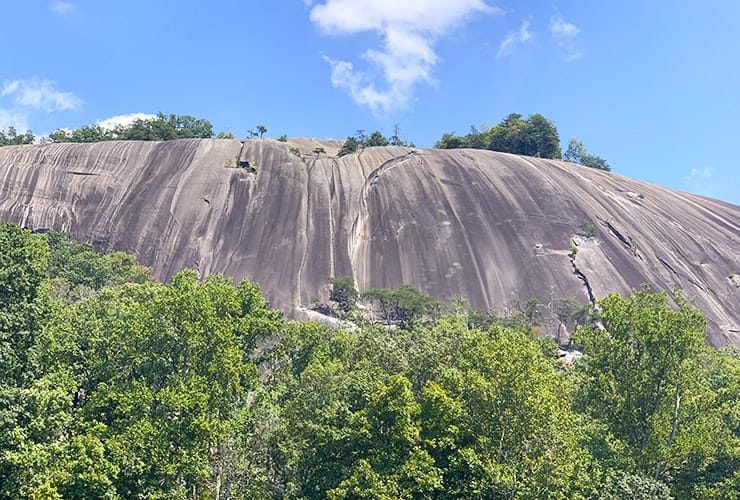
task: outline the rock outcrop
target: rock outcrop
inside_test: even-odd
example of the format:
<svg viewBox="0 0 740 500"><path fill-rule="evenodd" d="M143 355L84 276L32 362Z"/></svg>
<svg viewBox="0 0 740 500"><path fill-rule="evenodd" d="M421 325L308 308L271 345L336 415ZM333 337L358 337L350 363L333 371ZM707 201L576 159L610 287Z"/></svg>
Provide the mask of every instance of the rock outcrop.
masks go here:
<svg viewBox="0 0 740 500"><path fill-rule="evenodd" d="M740 344L740 207L708 198L682 193L624 177L562 162L477 150L433 150L396 147L371 148L340 158L334 157L342 142L295 139L285 142L266 140L184 140L165 142L118 142L0 147L0 218L30 227L63 230L103 251L118 249L134 253L164 281L184 266L258 281L271 303L294 316L317 292L326 297L328 276L353 275L361 290L370 287L396 287L407 282L444 301L462 297L479 309L504 308L514 300L537 297L546 304L553 297L574 297L583 303L613 291L625 292L646 282L659 289L683 288L708 317L710 345ZM311 152L318 145L327 151L319 157Z"/></svg>

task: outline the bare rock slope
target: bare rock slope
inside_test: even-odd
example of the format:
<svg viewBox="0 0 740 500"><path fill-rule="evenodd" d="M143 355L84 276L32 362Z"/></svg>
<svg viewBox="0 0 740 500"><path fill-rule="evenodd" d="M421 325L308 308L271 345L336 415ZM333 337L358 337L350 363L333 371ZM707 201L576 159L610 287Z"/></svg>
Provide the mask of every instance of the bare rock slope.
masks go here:
<svg viewBox="0 0 740 500"><path fill-rule="evenodd" d="M64 230L102 250L120 249L134 253L164 281L184 266L258 281L272 304L293 315L316 293L326 297L328 276L353 275L361 290L370 287L396 287L406 282L445 301L461 296L480 309L504 308L515 299L573 297L584 303L613 291L626 292L646 281L658 289L684 288L710 320L710 345L740 344L740 207L563 162L475 150L430 150L395 147L369 148L357 154L335 158L340 142L296 139L285 142L266 140L185 140L165 142L118 142L0 147L0 218L30 227ZM594 238L579 236L583 224L591 224L598 230ZM327 151L317 159L312 150L319 145Z"/></svg>

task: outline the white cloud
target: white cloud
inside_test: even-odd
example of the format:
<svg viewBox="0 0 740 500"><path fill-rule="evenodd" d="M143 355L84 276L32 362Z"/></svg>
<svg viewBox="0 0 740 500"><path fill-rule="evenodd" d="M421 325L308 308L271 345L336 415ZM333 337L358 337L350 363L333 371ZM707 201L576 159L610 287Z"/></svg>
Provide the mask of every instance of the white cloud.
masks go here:
<svg viewBox="0 0 740 500"><path fill-rule="evenodd" d="M517 45L524 44L532 40L534 36L529 30L530 23L530 19L528 19L523 21L523 22L519 29L515 31L509 32L500 45L495 58L499 58L507 56L511 54Z"/></svg>
<svg viewBox="0 0 740 500"><path fill-rule="evenodd" d="M70 13L75 10L75 6L71 3L60 0L57 0L52 3L51 8L52 11L59 15L66 15Z"/></svg>
<svg viewBox="0 0 740 500"><path fill-rule="evenodd" d="M549 30L552 38L562 52L566 62L571 62L583 57L583 52L576 47L576 39L581 31L578 27L562 18L561 14L556 14L550 19Z"/></svg>
<svg viewBox="0 0 740 500"><path fill-rule="evenodd" d="M102 120L97 120L96 124L106 129L111 130L115 129L118 126L127 126L138 119L144 120L152 118L156 118L156 115L141 113L130 113L132 114L118 115Z"/></svg>
<svg viewBox="0 0 740 500"><path fill-rule="evenodd" d="M379 50L367 49L363 55L371 68L381 72L384 85L379 90L372 72L357 69L353 63L348 61L337 61L329 57L324 58L332 67L331 80L334 87L347 91L358 104L366 106L376 115L385 115L394 109L407 107L413 98L415 86L420 83L433 83L432 71L438 60L434 48L437 41L442 37L477 13L496 13L500 10L490 6L483 0L406 0L402 2L395 0L327 0L312 6L310 13L310 20L325 33L332 35L350 35L367 32L374 32L382 39L382 46Z"/></svg>
<svg viewBox="0 0 740 500"><path fill-rule="evenodd" d="M19 87L20 83L19 81L6 81L4 83L2 91L0 91L0 97L4 97L11 94L16 91Z"/></svg>
<svg viewBox="0 0 740 500"><path fill-rule="evenodd" d="M72 93L59 91L53 81L34 78L28 79L5 80L0 91L0 130L12 126L19 131L27 131L31 114L40 111L49 113L57 111L76 110L80 108L83 101Z"/></svg>
<svg viewBox="0 0 740 500"><path fill-rule="evenodd" d="M701 195L712 196L713 191L712 180L714 174L714 170L705 166L704 168L692 168L687 176L683 178L684 185L688 191Z"/></svg>
<svg viewBox="0 0 740 500"><path fill-rule="evenodd" d="M79 109L82 103L81 99L69 92L64 92L60 91L55 88L55 82L50 80L32 79L27 80L4 81L3 89L0 93L0 97L5 97L12 96L17 106L24 108L28 108L50 112L55 111Z"/></svg>

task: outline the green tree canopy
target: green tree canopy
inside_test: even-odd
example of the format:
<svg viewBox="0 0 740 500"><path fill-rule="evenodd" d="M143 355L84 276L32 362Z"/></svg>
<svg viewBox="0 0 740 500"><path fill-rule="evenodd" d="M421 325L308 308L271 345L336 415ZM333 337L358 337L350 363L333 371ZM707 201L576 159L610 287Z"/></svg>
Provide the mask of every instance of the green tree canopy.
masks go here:
<svg viewBox="0 0 740 500"><path fill-rule="evenodd" d="M283 323L281 313L271 310L255 284L183 270L166 285L149 280L144 269L120 252L103 256L59 233L35 234L12 224L0 224L0 498L534 498L736 498L740 487L740 358L737 349L712 350L703 344L704 318L681 293L651 293L646 287L625 298L612 294L598 302L598 322L585 321L597 313L568 300L553 303L560 321L581 325L573 338L584 354L573 365L558 361L553 340L540 337L532 324L541 321L541 305L535 300L516 302L508 315L476 313L458 300L445 315L437 302L410 286L365 292L369 305L383 309L394 328L356 318L333 328L309 322ZM332 300L351 309L357 294L351 277L332 279Z"/></svg>
<svg viewBox="0 0 740 500"><path fill-rule="evenodd" d="M345 276L343 277L332 277L328 280L331 287L329 298L332 302L336 303L339 310L346 314L354 307L359 295L353 277L349 276Z"/></svg>
<svg viewBox="0 0 740 500"><path fill-rule="evenodd" d="M113 130L106 129L98 125L89 125L73 130L59 129L53 132L49 135L49 139L53 142L57 143L62 142L71 142L84 143L108 141L116 139L116 135Z"/></svg>
<svg viewBox="0 0 740 500"><path fill-rule="evenodd" d="M68 234L51 230L44 233L51 249L48 272L56 291L56 298L67 300L82 297L105 286L133 282L142 283L149 280L149 269L138 264L135 256L121 252L115 252L103 255L95 252L90 245L74 241Z"/></svg>
<svg viewBox="0 0 740 500"><path fill-rule="evenodd" d="M526 121L523 133L523 147L526 155L555 159L560 159L561 155L560 140L557 129L552 122L540 114L532 114Z"/></svg>
<svg viewBox="0 0 740 500"><path fill-rule="evenodd" d="M520 114L512 113L507 116L497 125L490 129L486 129L484 134L476 135L472 133L468 135L472 140L465 141L471 145L465 147L480 149L489 149L497 151L522 154L526 151L525 140L525 132L527 124Z"/></svg>
<svg viewBox="0 0 740 500"><path fill-rule="evenodd" d="M29 356L30 351L36 343L39 332L49 312L44 290L44 281L47 274L49 249L45 239L15 225L0 222L0 479L0 497L5 498L18 493L5 484L15 469L2 457L6 454L18 450L21 445L22 434L19 429L34 413L23 408L25 399L24 389L34 380L31 371L33 363Z"/></svg>
<svg viewBox="0 0 740 500"><path fill-rule="evenodd" d="M251 355L259 341L275 333L280 323L280 315L267 309L256 285L245 281L237 287L216 274L199 283L195 271L184 271L174 278L170 287L149 282L105 289L91 298L68 306L55 315L33 351L39 377L26 397L28 405L55 405L32 417L27 432L18 449L4 457L14 470L8 478L26 496L49 490L66 498L81 490L125 497L176 496L207 491L228 473L221 465L228 436L249 391L256 388L257 370ZM75 461L83 461L77 469L69 469Z"/></svg>
<svg viewBox="0 0 740 500"><path fill-rule="evenodd" d="M582 142L575 139L571 139L565 154L564 153L563 160L592 168L606 171L610 171L612 169L603 158L593 155L588 154L585 147Z"/></svg>
<svg viewBox="0 0 740 500"><path fill-rule="evenodd" d="M359 144L356 138L349 136L343 144L338 153L338 157L344 156L348 154L354 153L358 150Z"/></svg>
<svg viewBox="0 0 740 500"><path fill-rule="evenodd" d="M270 457L256 461L276 464L278 490L289 496L347 498L368 496L386 498L447 497L457 498L538 497L551 490L572 498L595 491L599 475L589 476L592 464L588 453L577 447L575 433L564 422L578 421L569 406L564 378L553 371L553 361L546 358L538 344L519 332L497 328L486 332L468 329L463 318L447 317L433 325L388 333L373 327L340 332L310 324L294 325L268 355L274 376L267 387L279 409L270 433L263 433L256 447Z"/></svg>
<svg viewBox="0 0 740 500"><path fill-rule="evenodd" d="M362 299L375 307L382 321L387 325L398 324L401 328L410 329L415 322L419 322L439 308L440 304L436 299L427 295L410 285L403 285L397 289L367 289L361 294Z"/></svg>
<svg viewBox="0 0 740 500"><path fill-rule="evenodd" d="M12 126L5 130L0 130L0 146L32 144L36 138L30 130L24 133L18 133L16 129Z"/></svg>
<svg viewBox="0 0 740 500"><path fill-rule="evenodd" d="M49 139L53 142L97 142L115 140L128 140L161 141L190 138L211 138L213 134L213 126L207 119L199 119L189 115L178 115L172 114L166 115L160 112L156 117L144 119L140 118L125 126L120 125L113 129L107 129L97 125L90 125L72 130L59 129L49 134Z"/></svg>
<svg viewBox="0 0 740 500"><path fill-rule="evenodd" d="M395 124L393 135L389 138L385 137L379 130L375 130L368 136L364 130L358 130L356 136L349 136L343 144L338 154L339 157L347 155L355 152L366 147L389 146L389 145L396 146L414 147L414 144L403 140L399 137L400 130L399 126Z"/></svg>
<svg viewBox="0 0 740 500"><path fill-rule="evenodd" d="M503 152L544 158L561 159L560 141L556 125L540 114L533 114L525 120L520 114L512 113L492 128L484 127L480 130L473 126L470 133L464 136L457 136L453 133L445 133L434 147L444 149L468 148L479 149L488 149Z"/></svg>
<svg viewBox="0 0 740 500"><path fill-rule="evenodd" d="M370 136L367 140L364 146L368 147L379 146L387 146L391 143L389 141L380 131L376 130Z"/></svg>
<svg viewBox="0 0 740 500"><path fill-rule="evenodd" d="M581 326L574 338L584 348L576 401L577 407L604 425L619 447L623 447L626 472L673 484L674 492L691 497L697 494L697 487L722 490L732 483L736 489L740 482L737 465L740 458L740 428L735 410L740 404L740 381L736 359L722 358L727 365L722 382L716 380L717 354L704 345L705 318L678 292L671 297L679 309L671 309L667 293L654 293L644 288L625 299L613 293L599 302L604 329ZM721 422L734 422L726 426Z"/></svg>

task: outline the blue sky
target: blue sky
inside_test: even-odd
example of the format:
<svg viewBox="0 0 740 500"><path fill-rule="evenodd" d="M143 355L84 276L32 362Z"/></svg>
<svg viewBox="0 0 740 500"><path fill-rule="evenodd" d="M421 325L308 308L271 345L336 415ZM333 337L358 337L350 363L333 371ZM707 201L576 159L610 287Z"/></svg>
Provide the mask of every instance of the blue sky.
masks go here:
<svg viewBox="0 0 740 500"><path fill-rule="evenodd" d="M90 0L0 0L0 42L7 50L0 67L0 129L12 125L41 134L134 113L176 113L208 118L216 128L243 136L258 123L266 124L269 135L343 138L359 129L390 131L397 122L404 138L429 147L445 132L466 133L471 124L495 124L509 113L542 113L557 124L563 144L572 136L582 140L590 152L605 157L616 173L740 204L740 30L740 1L626 0L621 2L509 0L323 0L219 1L157 0L117 2Z"/></svg>

